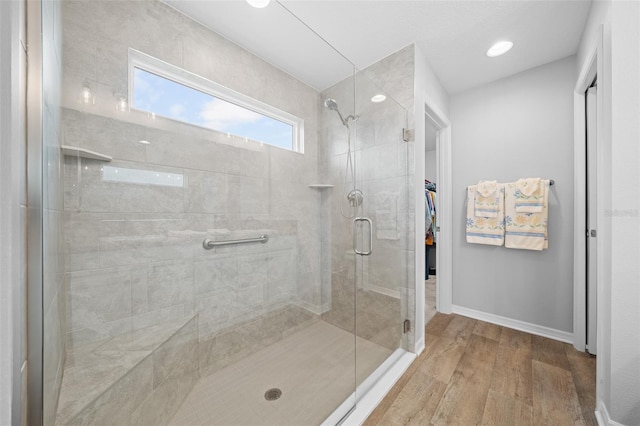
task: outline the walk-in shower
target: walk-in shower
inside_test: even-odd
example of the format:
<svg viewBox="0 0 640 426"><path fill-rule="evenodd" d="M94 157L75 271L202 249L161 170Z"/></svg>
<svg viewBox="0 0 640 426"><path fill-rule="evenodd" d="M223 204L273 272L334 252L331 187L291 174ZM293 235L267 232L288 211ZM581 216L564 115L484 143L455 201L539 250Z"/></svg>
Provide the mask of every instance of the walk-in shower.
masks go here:
<svg viewBox="0 0 640 426"><path fill-rule="evenodd" d="M409 180L412 151L400 136L408 121L407 110L388 91L385 103L370 103L372 95L385 91L373 82L385 80L373 69L363 73L312 32L278 2L271 2L265 15L308 43L334 77L321 85L309 83L282 64L272 65L254 54L250 39L235 45L233 30L255 31L256 40L271 36L254 28L257 12L244 2L65 0L42 2L43 113L44 241L42 408L44 425L90 424L153 425L317 424L341 420L375 381L370 375L383 373L400 351L413 348L412 333L403 333L402 323L412 316L411 262L413 258ZM295 61L298 42L280 46Z"/></svg>

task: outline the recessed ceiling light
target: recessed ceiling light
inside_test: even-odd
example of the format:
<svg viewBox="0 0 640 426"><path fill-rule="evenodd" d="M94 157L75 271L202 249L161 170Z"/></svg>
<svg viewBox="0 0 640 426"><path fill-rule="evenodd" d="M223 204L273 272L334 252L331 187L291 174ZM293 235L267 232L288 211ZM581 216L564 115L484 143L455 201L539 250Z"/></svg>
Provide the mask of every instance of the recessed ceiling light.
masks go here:
<svg viewBox="0 0 640 426"><path fill-rule="evenodd" d="M270 2L270 0L247 0L247 3L252 6L256 8L263 8L267 6Z"/></svg>
<svg viewBox="0 0 640 426"><path fill-rule="evenodd" d="M510 41L502 41L495 43L486 53L488 57L496 57L501 55L507 52L513 47L513 43Z"/></svg>
<svg viewBox="0 0 640 426"><path fill-rule="evenodd" d="M150 143L149 141L145 140L140 140L139 142L140 144L149 145Z"/></svg>
<svg viewBox="0 0 640 426"><path fill-rule="evenodd" d="M375 103L379 103L384 101L385 99L386 101L386 96L383 94L377 94L371 98L371 101Z"/></svg>

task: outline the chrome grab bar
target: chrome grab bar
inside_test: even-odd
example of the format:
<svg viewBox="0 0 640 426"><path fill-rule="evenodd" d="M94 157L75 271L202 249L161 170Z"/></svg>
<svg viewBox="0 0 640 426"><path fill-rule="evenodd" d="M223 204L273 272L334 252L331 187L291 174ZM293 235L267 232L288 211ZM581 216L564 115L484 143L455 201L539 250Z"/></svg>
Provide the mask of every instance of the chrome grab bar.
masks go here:
<svg viewBox="0 0 640 426"><path fill-rule="evenodd" d="M204 249L209 250L215 247L230 245L239 244L254 243L259 242L263 244L269 242L269 235L264 234L256 238L241 239L235 240L218 241L214 241L208 238L203 241L203 245Z"/></svg>
<svg viewBox="0 0 640 426"><path fill-rule="evenodd" d="M370 218L364 217L356 217L354 220L353 241L353 245L355 253L359 255L366 256L371 255L372 251L373 238L372 227L372 222ZM357 230L355 226L357 222L367 222L369 226L369 249L366 251L361 251L357 249Z"/></svg>

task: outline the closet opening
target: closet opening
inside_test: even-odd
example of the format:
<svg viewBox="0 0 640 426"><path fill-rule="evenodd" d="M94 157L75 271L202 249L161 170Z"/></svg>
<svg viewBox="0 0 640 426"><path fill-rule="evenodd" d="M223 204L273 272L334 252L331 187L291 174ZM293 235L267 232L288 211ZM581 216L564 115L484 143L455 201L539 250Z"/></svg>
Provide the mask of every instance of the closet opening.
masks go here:
<svg viewBox="0 0 640 426"><path fill-rule="evenodd" d="M425 162L424 185L425 219L425 266L424 270L425 288L425 325L434 316L437 310L436 306L437 294L437 268L439 229L438 224L438 198L437 194L439 165L437 148L438 130L429 118L425 116Z"/></svg>

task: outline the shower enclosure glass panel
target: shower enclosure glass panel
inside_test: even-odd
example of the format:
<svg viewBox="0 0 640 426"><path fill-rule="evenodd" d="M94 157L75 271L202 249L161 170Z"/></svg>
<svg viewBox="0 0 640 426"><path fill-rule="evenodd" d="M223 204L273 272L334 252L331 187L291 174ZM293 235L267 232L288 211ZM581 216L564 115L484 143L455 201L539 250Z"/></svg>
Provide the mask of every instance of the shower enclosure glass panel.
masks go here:
<svg viewBox="0 0 640 426"><path fill-rule="evenodd" d="M346 414L357 402L356 388L398 348L406 348L400 323L406 314L406 256L410 251L406 203L408 147L400 138L408 113L386 92L387 101L373 105L369 99L384 92L375 86L376 74L366 70L356 75L354 66L275 1L261 12L243 2L77 1L42 1L45 211L43 414L45 425L88 424L317 424ZM169 110L174 119L129 107L129 49L134 49L197 78L204 79L296 117L304 131L304 151L296 152L179 120L188 99L172 95ZM302 60L318 60L330 78L322 85L288 69L280 69L243 48L249 41L235 39L225 32L244 22L258 30L251 36L288 52L290 65ZM280 38L261 27L284 26L297 38ZM219 18L206 27L192 19L206 13ZM206 104L188 106L210 120L213 113ZM222 110L220 120L242 121L230 110ZM314 51L314 59L300 54L301 46Z"/></svg>
<svg viewBox="0 0 640 426"><path fill-rule="evenodd" d="M344 81L324 91L328 117L323 120L326 136L328 161L325 172L334 188L331 195L332 245L332 258L331 309L323 315L325 321L356 334L356 386L360 386L378 367L398 349L407 349L408 345L402 325L407 315L407 284L410 280L413 236L409 220L408 197L408 167L412 145L402 139L403 129L407 127L408 113L392 96L374 83L374 79L385 80L374 68L357 72L354 93L350 93L352 81ZM352 308L349 301L353 297L356 303L355 323L347 314ZM351 110L343 105L351 95L355 96L355 109ZM369 387L365 384L355 396L361 396ZM355 253L356 270L351 268ZM344 228L351 228L345 235Z"/></svg>
<svg viewBox="0 0 640 426"><path fill-rule="evenodd" d="M399 349L408 350L413 334L410 330L404 331L404 320L412 318L413 312L408 312L407 304L410 294L408 283L413 281L413 223L409 205L410 195L409 164L413 162L413 142L403 140L403 130L408 128L408 112L394 97L407 98L399 88L385 88L386 76L379 71L387 60L383 59L380 63L359 72L356 77L356 111L359 118L356 123L356 150L360 166L357 172L359 187L364 195L360 215L363 219L358 222L362 227L361 231L356 228L359 246L366 250L363 255L357 257L356 290L356 334L359 338L356 344L356 367L358 375L357 387L383 362L366 362L372 352L366 345L375 344L388 358ZM358 394L367 391L366 385Z"/></svg>

